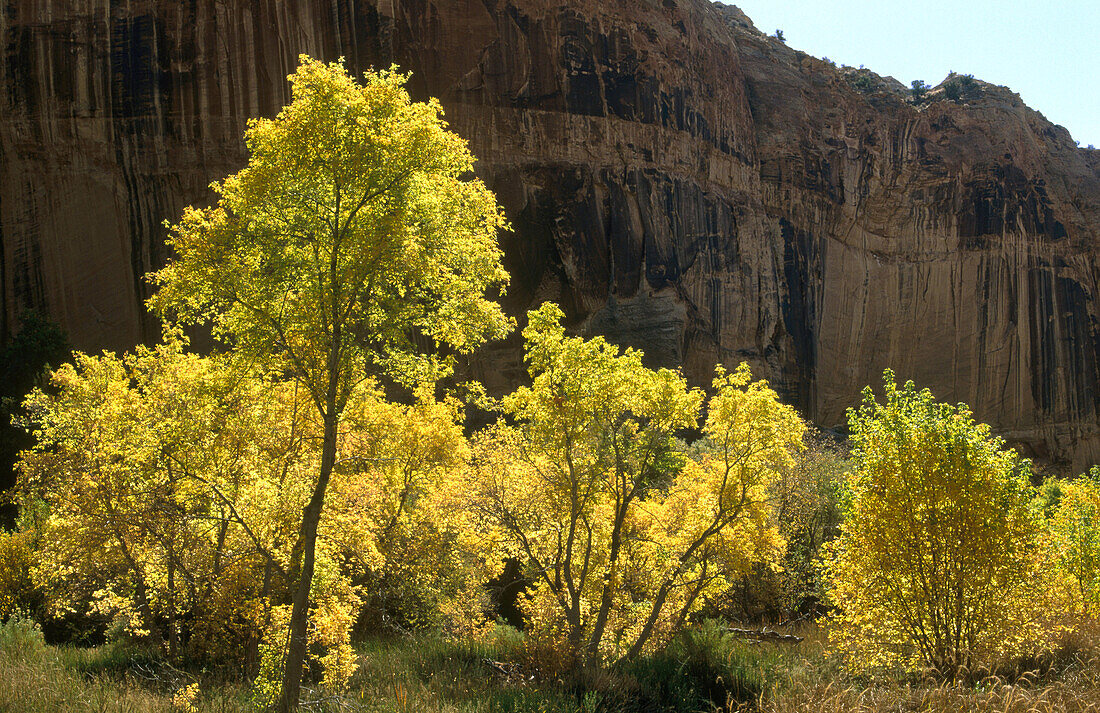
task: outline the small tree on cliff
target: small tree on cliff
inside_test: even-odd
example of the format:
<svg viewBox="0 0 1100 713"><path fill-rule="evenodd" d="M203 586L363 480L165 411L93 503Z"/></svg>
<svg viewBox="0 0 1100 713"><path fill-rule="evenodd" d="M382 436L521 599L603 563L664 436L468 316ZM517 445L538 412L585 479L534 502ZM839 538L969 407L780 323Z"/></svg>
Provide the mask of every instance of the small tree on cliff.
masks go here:
<svg viewBox="0 0 1100 713"><path fill-rule="evenodd" d="M383 373L407 383L442 374L445 362L418 354L415 344L445 345L461 353L507 332L510 325L497 304L484 298L486 291L507 282L495 236L505 221L492 193L478 180L460 180L475 161L464 140L447 130L438 102L413 103L404 87L407 77L392 70L366 74L361 86L337 63L327 65L304 56L291 79L292 100L274 120L251 120L245 138L251 157L245 169L212 186L221 197L216 206L203 210L188 207L168 238L177 258L153 277L160 289L151 302L154 309L189 323L209 322L215 334L240 356L294 378L309 395L322 427L320 466L310 500L304 509L291 574L296 579L279 710L296 709L308 641L307 629L318 526L335 461L342 416L357 383Z"/></svg>

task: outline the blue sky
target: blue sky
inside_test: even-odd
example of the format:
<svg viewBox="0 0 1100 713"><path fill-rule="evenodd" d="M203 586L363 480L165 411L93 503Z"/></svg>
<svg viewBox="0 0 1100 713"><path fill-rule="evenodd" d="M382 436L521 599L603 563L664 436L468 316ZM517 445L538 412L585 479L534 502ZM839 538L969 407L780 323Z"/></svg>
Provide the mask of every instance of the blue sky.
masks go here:
<svg viewBox="0 0 1100 713"><path fill-rule="evenodd" d="M951 70L1007 87L1020 94L1024 102L1053 122L1065 126L1082 146L1100 143L1100 0L1025 2L982 0L923 0L915 3L892 0L740 0L733 2L752 19L757 28L769 34L781 28L789 46L843 64L866 67L882 75L893 76L907 86L915 78L937 85Z"/></svg>

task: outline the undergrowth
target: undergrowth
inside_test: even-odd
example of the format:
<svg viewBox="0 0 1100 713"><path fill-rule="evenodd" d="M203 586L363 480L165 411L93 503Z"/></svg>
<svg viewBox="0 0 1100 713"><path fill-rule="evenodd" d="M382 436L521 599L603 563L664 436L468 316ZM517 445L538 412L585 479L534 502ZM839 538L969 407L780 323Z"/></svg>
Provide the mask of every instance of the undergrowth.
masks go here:
<svg viewBox="0 0 1100 713"><path fill-rule="evenodd" d="M427 635L372 639L359 644L360 666L345 693L306 690L310 711L402 713L701 713L759 710L763 713L929 711L999 711L1003 713L1060 713L1100 711L1100 667L1095 630L1068 639L1059 656L1025 670L965 683L945 683L885 673L873 678L847 676L840 661L826 654L823 634L811 625L796 632L806 639L797 645L749 642L732 636L714 621L686 631L661 653L608 669L563 673L533 666L527 639L513 628L501 627L480 641L454 641ZM248 683L175 668L146 650L117 642L94 648L56 647L45 644L37 624L17 616L0 626L0 713L31 713L93 711L104 713L250 713Z"/></svg>

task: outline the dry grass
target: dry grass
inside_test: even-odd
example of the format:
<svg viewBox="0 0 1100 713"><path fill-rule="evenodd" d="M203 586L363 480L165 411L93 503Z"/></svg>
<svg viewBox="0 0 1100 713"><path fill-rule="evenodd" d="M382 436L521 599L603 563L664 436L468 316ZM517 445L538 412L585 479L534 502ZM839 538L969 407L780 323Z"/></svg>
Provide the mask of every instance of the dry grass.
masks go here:
<svg viewBox="0 0 1100 713"><path fill-rule="evenodd" d="M1100 690L1094 681L1084 686L1059 681L1032 687L1021 681L1011 685L992 680L973 687L945 685L932 686L879 684L868 687L831 683L777 692L761 702L760 709L766 713L831 713L848 711L861 713L914 712L932 711L946 713L969 711L996 713L1100 713Z"/></svg>
<svg viewBox="0 0 1100 713"><path fill-rule="evenodd" d="M824 636L811 630L801 648L803 667L792 667L758 703L758 709L764 713L832 713L836 712L887 713L921 712L950 713L969 711L995 713L1100 713L1100 627L1095 622L1081 625L1064 635L1056 652L1034 661L1022 662L1001 677L992 676L967 684L921 680L905 680L901 677L882 677L873 681L855 679L846 675L838 663L825 654Z"/></svg>

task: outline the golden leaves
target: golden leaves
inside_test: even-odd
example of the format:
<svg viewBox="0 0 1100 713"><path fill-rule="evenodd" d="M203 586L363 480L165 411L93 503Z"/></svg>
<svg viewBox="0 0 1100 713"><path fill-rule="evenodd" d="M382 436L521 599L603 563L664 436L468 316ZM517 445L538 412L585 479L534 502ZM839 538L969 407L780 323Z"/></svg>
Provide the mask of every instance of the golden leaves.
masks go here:
<svg viewBox="0 0 1100 713"><path fill-rule="evenodd" d="M918 391L910 382L899 388L890 372L885 373L886 403L881 405L867 389L862 406L849 412L857 466L849 479L850 503L840 539L832 544L824 566L832 599L839 608L834 638L849 654L856 669L891 662L909 666L919 663L953 673L1014 649L1035 610L1026 593L1034 582L1038 525L1029 506L1030 493L1019 458L981 424L975 424L967 407L937 403L928 390Z"/></svg>
<svg viewBox="0 0 1100 713"><path fill-rule="evenodd" d="M547 304L528 314L526 357L533 383L502 399L503 409L516 425L496 425L477 441L471 504L495 539L526 563L535 587L528 602L528 613L551 639L564 638L592 656L618 658L664 642L693 610L757 562L775 562L783 546L765 493L772 481L791 464L791 450L800 446L804 426L794 410L782 405L764 382L753 382L746 365L727 375L719 369L704 428L706 439L686 454L674 435L697 424L705 394L689 387L678 371L646 369L638 351L616 347L599 338L566 337L557 305Z"/></svg>
<svg viewBox="0 0 1100 713"><path fill-rule="evenodd" d="M408 385L446 372L447 360L417 354L417 336L464 354L486 339L505 335L512 324L485 294L507 284L496 234L507 225L493 195L480 180L465 179L474 162L465 141L446 129L438 102L413 102L404 86L408 77L392 69L366 73L359 84L339 63L325 64L305 57L291 78L293 99L276 118L251 121L245 138L251 155L248 166L215 186L219 204L209 210L186 209L180 222L170 228L169 242L177 256L151 279L160 287L149 305L160 314L187 322L211 321L215 334L241 355L298 379L321 405L332 373L336 375L341 404L364 373L384 371Z"/></svg>

